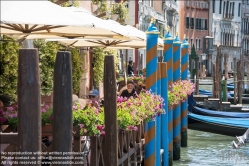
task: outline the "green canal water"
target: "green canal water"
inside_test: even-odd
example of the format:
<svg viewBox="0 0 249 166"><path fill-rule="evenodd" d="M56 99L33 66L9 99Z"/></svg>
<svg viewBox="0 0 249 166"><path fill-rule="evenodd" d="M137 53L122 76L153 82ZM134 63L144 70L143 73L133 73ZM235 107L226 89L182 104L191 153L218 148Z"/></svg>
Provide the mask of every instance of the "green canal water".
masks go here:
<svg viewBox="0 0 249 166"><path fill-rule="evenodd" d="M235 137L231 137L210 133L192 130L188 130L188 147L184 148L181 148L181 159L178 161L174 161L173 166L249 166L249 144L238 149L233 149L230 142L237 139Z"/></svg>
<svg viewBox="0 0 249 166"><path fill-rule="evenodd" d="M221 135L205 132L190 130L188 130L188 147L184 148L181 148L181 157L180 161L174 161L174 166L249 166L249 144L238 149L233 149L231 143L233 140L237 142L236 137L232 137ZM207 90L212 91L212 85L200 85L200 89L204 89Z"/></svg>

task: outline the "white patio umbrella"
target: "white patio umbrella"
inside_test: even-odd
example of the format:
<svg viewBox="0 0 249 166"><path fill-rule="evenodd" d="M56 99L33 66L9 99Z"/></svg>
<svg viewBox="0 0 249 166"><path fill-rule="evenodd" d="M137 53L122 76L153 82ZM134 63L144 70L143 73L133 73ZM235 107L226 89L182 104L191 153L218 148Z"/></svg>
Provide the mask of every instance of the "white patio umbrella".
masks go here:
<svg viewBox="0 0 249 166"><path fill-rule="evenodd" d="M94 39L47 39L47 41L59 41L60 43L69 47L98 47L107 48L126 49L146 49L146 40L143 41L139 40L128 40L130 41L123 40L105 39L104 40ZM158 50L163 50L163 40L159 38L158 41Z"/></svg>
<svg viewBox="0 0 249 166"><path fill-rule="evenodd" d="M73 13L65 10L61 7L48 1L43 0L35 1L9 1L1 0L1 4L0 31L1 34L16 35L24 35L27 37L34 34L44 35L48 35L46 38L54 36L59 36L68 38L72 38L79 37L84 38L101 37L99 38L108 37L118 37L127 36L125 31L116 30L112 29L112 30L107 26L100 20L93 19L87 16L90 15L86 13L85 17L79 18L75 17Z"/></svg>

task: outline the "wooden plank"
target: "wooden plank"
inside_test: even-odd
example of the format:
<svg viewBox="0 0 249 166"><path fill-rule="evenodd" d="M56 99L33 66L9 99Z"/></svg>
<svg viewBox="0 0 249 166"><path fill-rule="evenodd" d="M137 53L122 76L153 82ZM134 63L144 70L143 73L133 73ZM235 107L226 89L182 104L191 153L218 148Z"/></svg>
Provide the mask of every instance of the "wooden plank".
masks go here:
<svg viewBox="0 0 249 166"><path fill-rule="evenodd" d="M111 166L117 166L118 164L118 135L117 116L116 95L116 76L115 72L114 59L113 55L107 55L109 56L105 56L104 67L104 92L105 100L104 104L105 118L106 119L105 124L105 131L106 133L105 138L104 159L104 165Z"/></svg>
<svg viewBox="0 0 249 166"><path fill-rule="evenodd" d="M0 136L1 140L0 138L1 144L13 144L17 145L18 143L18 133L0 133Z"/></svg>
<svg viewBox="0 0 249 166"><path fill-rule="evenodd" d="M226 101L225 99L226 103L228 100L227 94L228 94L227 90L227 86L228 72L228 65L227 64L228 60L228 56L226 53L224 59L225 74L225 90L226 98L225 96Z"/></svg>
<svg viewBox="0 0 249 166"><path fill-rule="evenodd" d="M53 127L52 131L53 139L54 140L52 146L53 151L58 152L71 152L72 150L72 127L73 129L72 120L72 72L71 57L71 53L66 51L59 51L57 54L55 63L54 72L54 91L53 98L54 96L53 109ZM65 157L65 155L61 154L54 156L57 157ZM66 159L62 161L70 161L70 159ZM69 166L71 164L64 164Z"/></svg>
<svg viewBox="0 0 249 166"><path fill-rule="evenodd" d="M40 80L39 62L38 49L19 49L18 73L18 125L19 145L18 147L20 152L34 152L41 151L41 107ZM33 154L28 157L36 157L31 161L36 161L36 164L32 164L38 166L37 162L40 161L39 155L33 155ZM26 165L20 163L18 165Z"/></svg>

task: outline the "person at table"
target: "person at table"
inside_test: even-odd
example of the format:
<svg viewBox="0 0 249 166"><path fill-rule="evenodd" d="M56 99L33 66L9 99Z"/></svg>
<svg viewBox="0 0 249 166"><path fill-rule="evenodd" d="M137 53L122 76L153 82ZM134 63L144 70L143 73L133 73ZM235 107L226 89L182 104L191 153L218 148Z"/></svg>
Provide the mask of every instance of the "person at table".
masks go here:
<svg viewBox="0 0 249 166"><path fill-rule="evenodd" d="M128 81L127 84L127 89L123 90L120 96L123 97L129 98L133 96L134 97L136 97L137 94L135 88L133 81Z"/></svg>

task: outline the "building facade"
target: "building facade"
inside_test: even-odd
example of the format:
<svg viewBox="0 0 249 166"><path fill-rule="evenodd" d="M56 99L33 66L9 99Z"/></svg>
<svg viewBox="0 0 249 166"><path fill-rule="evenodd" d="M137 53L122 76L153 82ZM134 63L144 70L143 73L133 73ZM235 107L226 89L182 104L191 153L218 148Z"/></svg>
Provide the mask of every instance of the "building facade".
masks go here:
<svg viewBox="0 0 249 166"><path fill-rule="evenodd" d="M178 1L174 0L141 0L137 3L139 4L138 11L138 22L137 26L139 30L146 31L150 23L152 17L156 18L155 19L155 25L160 33L159 38L163 38L166 32L166 27L169 26L173 35L174 34L179 30L179 15L178 10L179 12L178 5ZM139 50L139 56L141 69L146 67L146 57L145 59L146 54L145 50ZM158 55L159 57L163 55L163 51L158 51Z"/></svg>
<svg viewBox="0 0 249 166"><path fill-rule="evenodd" d="M213 49L209 50L209 53L212 57L212 62L216 63L215 62L217 54L216 50L217 46L220 46L221 50L221 56L229 55L228 56L228 71L233 69L234 65L233 62L233 58L241 59L242 54L241 50L242 40L241 17L242 13L241 14L242 8L242 1L240 0L235 0L231 1L225 0L211 0L209 1L210 11L210 17L212 17L212 19L210 23L211 24L211 28L213 40ZM222 70L224 70L224 65L223 65L222 66ZM222 65L223 61L222 59Z"/></svg>
<svg viewBox="0 0 249 166"><path fill-rule="evenodd" d="M243 52L245 56L249 56L249 0L242 0L242 12L241 17L242 15L241 21L242 37L242 44Z"/></svg>
<svg viewBox="0 0 249 166"><path fill-rule="evenodd" d="M210 58L205 52L204 45L206 38L210 35L209 32L209 6L207 2L205 1L191 0L187 0L185 1L180 1L180 27L185 27L180 29L180 39L183 40L185 34L189 44L189 53L191 53L191 48L194 46L196 50L196 54L198 55L200 62L200 69L203 69L204 72L207 67L209 62L209 58ZM208 74L208 70L207 73L205 74ZM194 66L196 65L191 65Z"/></svg>

